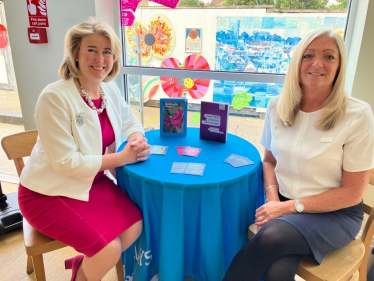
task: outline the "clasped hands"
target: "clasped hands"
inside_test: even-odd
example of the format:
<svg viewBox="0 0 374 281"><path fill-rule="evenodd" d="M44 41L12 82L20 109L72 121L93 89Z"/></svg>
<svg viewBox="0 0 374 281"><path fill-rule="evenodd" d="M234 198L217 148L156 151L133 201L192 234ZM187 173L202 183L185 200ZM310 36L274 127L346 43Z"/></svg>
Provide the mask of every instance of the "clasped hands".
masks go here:
<svg viewBox="0 0 374 281"><path fill-rule="evenodd" d="M139 161L143 161L147 160L150 154L150 150L151 146L147 143L147 139L145 138L135 138L131 140L124 146L123 153L124 153L126 158L128 159L127 164L131 164Z"/></svg>

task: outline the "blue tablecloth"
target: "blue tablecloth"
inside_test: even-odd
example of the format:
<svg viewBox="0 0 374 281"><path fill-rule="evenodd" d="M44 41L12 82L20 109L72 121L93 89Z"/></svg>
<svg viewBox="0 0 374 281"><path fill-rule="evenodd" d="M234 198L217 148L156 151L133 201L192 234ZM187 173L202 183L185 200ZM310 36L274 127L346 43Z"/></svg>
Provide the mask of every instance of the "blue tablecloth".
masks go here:
<svg viewBox="0 0 374 281"><path fill-rule="evenodd" d="M262 162L258 152L254 146L242 138L228 134L227 143L213 142L199 139L199 128L188 128L187 137L160 137L159 130L147 132L148 144L168 146L167 155L151 155L147 161L121 167L116 169L118 184L133 200L142 211L144 218L144 227L141 236L124 254L125 272L126 280L140 281L159 280L182 281L184 277L192 276L199 281L221 281L237 251L248 242L247 235L248 226L254 222L256 206L262 205L264 201L262 178ZM206 163L204 176L197 176L181 174L170 174L172 162L183 162ZM233 153L248 157L256 164L235 169L223 161ZM190 146L202 149L198 157L179 156L175 148L180 146ZM123 150L124 143L118 150Z"/></svg>

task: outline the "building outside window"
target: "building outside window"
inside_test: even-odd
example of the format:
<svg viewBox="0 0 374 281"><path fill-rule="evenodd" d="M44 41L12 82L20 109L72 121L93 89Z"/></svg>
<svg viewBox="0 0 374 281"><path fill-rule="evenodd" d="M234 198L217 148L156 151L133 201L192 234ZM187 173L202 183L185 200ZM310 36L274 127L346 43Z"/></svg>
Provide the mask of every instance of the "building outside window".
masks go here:
<svg viewBox="0 0 374 281"><path fill-rule="evenodd" d="M263 128L263 120L269 100L280 94L294 48L309 31L320 28L330 28L345 37L349 8L351 4L348 0L332 1L306 1L280 0L275 1L231 0L215 0L206 3L199 0L181 0L175 10L144 0L139 4L135 14L136 20L132 26L123 26L122 31L125 91L133 111L143 123L145 127L159 128L159 118L158 103L160 98L175 97L186 97L189 103L188 126L199 126L200 101L226 102L230 104L229 132L240 136L250 141L262 151L258 142Z"/></svg>

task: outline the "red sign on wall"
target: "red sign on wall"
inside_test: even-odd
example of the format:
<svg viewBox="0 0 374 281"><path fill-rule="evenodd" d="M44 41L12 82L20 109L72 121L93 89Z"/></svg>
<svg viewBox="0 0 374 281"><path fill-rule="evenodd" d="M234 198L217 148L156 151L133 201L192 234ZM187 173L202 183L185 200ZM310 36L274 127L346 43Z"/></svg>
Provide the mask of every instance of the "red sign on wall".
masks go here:
<svg viewBox="0 0 374 281"><path fill-rule="evenodd" d="M8 43L7 30L1 23L0 25L0 49L7 47Z"/></svg>
<svg viewBox="0 0 374 281"><path fill-rule="evenodd" d="M30 27L28 29L29 42L35 44L49 43L48 42L46 28L42 28Z"/></svg>
<svg viewBox="0 0 374 281"><path fill-rule="evenodd" d="M29 19L29 23L31 27L49 27L47 12L46 0L26 0L27 2L27 7Z"/></svg>

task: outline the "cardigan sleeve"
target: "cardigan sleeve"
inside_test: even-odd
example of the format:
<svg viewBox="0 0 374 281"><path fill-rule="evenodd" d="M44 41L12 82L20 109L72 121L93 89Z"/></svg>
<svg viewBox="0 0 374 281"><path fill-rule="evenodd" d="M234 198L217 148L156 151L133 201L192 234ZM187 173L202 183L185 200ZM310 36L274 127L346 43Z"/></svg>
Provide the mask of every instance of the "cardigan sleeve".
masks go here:
<svg viewBox="0 0 374 281"><path fill-rule="evenodd" d="M47 90L41 94L37 104L35 113L37 128L42 145L49 162L58 173L88 182L92 182L95 176L101 167L102 159L102 155L83 155L78 149L75 138L72 133L72 117L64 100L56 91Z"/></svg>

